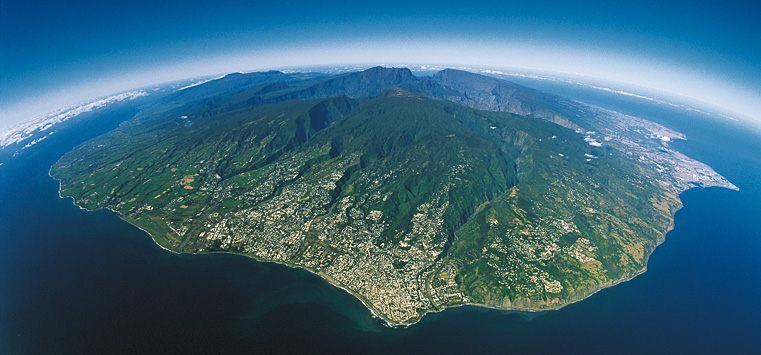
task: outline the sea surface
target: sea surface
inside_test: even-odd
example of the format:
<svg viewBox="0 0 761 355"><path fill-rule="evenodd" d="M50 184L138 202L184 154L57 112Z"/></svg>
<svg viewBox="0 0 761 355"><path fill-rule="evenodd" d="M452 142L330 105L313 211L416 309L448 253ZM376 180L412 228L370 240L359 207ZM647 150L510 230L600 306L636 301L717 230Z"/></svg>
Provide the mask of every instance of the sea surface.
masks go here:
<svg viewBox="0 0 761 355"><path fill-rule="evenodd" d="M662 105L579 90L576 94L595 103L654 120L687 134L688 141L673 143L682 152L713 167L740 188L739 192L718 188L692 189L681 195L685 207L676 213L675 227L650 258L647 272L628 282L598 292L587 299L556 311L526 314L464 306L425 316L420 323L404 328L388 328L351 295L302 270L228 254L180 255L161 250L146 234L107 211L87 212L58 197L58 182L48 176L49 167L63 154L81 142L111 130L137 112L133 104L117 104L85 115L42 142L0 166L0 354L211 353L235 352L276 353L588 353L761 353L761 136L733 121ZM555 91L573 95L569 88L555 87Z"/></svg>

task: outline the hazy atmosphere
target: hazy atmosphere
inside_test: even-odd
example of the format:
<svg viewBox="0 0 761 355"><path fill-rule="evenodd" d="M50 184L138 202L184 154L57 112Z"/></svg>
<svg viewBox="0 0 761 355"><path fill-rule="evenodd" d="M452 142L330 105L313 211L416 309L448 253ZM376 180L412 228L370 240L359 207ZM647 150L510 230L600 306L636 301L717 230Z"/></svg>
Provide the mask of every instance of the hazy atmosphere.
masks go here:
<svg viewBox="0 0 761 355"><path fill-rule="evenodd" d="M352 1L305 2L293 1L264 2L234 1L212 4L201 1L149 1L115 2L75 1L58 2L10 0L0 4L0 127L5 127L62 106L140 86L210 74L321 64L352 63L404 64L408 63L466 65L537 70L585 75L627 83L697 99L721 107L740 116L758 120L761 109L761 25L758 1L708 2L676 1L645 1L613 3L607 1L473 2L459 3L392 1L374 4Z"/></svg>
<svg viewBox="0 0 761 355"><path fill-rule="evenodd" d="M74 1L0 0L0 354L286 354L523 354L761 354L761 179L761 5L760 1L470 1L322 1Z"/></svg>

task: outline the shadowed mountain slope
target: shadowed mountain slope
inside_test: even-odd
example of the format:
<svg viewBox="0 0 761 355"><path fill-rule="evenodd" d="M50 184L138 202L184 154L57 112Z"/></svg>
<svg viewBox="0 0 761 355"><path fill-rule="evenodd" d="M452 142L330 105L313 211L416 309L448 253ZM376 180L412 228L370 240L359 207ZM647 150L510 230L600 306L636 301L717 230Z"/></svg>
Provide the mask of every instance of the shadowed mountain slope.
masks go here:
<svg viewBox="0 0 761 355"><path fill-rule="evenodd" d="M662 137L681 138L678 133L637 118L597 110L498 79L448 69L420 80L407 69L377 68L334 76L316 76L275 72L232 75L181 91L160 108L156 105L109 133L82 144L63 156L51 169L51 175L61 181L61 194L86 209L109 208L148 233L165 249L192 253L226 251L309 269L353 293L374 312L393 324L413 323L429 311L465 304L532 310L557 308L644 271L648 257L673 223L673 214L680 205L678 193L694 185L734 187L711 169L670 149Z"/></svg>

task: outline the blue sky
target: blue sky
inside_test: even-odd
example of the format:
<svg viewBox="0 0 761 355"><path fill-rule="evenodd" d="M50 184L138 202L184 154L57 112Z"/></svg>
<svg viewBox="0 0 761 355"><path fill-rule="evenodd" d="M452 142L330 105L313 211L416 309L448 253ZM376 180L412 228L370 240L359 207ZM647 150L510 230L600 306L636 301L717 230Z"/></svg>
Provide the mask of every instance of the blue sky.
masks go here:
<svg viewBox="0 0 761 355"><path fill-rule="evenodd" d="M73 0L69 1L1 0L0 5L0 128L53 108L139 86L209 74L313 64L365 62L407 62L507 67L573 73L635 84L703 100L756 119L761 117L761 1L636 1L628 2L594 1L478 1L458 2L389 0L372 4L359 1L302 2L286 0L267 2L229 0L222 2L185 0L113 2Z"/></svg>

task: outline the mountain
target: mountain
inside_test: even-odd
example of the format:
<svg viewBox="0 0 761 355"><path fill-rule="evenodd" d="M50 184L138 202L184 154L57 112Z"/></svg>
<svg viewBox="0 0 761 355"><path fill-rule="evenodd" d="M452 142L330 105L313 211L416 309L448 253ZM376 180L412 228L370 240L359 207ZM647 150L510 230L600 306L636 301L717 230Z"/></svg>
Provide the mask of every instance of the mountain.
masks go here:
<svg viewBox="0 0 761 355"><path fill-rule="evenodd" d="M463 304L534 310L557 308L645 271L647 258L673 223L673 214L680 206L678 193L694 185L734 187L713 170L672 150L663 137L679 139L679 134L647 121L579 104L504 81L449 69L427 78L417 78L406 68L379 68L333 76L278 73L238 74L196 86L174 96L166 106L149 109L111 132L75 148L52 167L50 174L61 181L61 193L85 209L109 208L148 233L165 249L193 253L225 251L308 269L355 294L373 312L393 324L411 324L430 311Z"/></svg>
<svg viewBox="0 0 761 355"><path fill-rule="evenodd" d="M420 92L428 96L439 98L478 109L501 112L506 112L545 119L569 128L578 129L578 125L569 120L570 116L579 119L579 112L568 109L574 107L570 102L559 97L545 93L503 80L454 69L445 69L426 79L419 87Z"/></svg>

